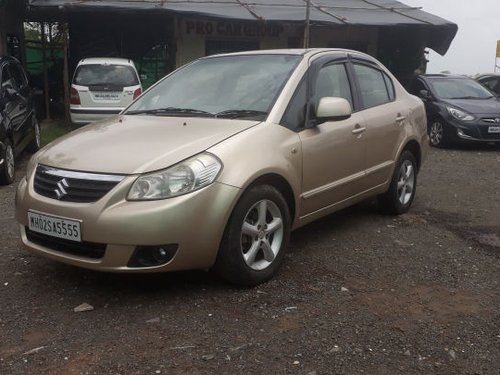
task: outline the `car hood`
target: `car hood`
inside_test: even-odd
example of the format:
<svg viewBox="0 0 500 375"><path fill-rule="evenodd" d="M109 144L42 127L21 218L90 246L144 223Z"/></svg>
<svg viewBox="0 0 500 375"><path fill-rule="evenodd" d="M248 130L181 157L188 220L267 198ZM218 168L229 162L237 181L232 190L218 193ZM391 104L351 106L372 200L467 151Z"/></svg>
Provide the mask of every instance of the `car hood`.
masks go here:
<svg viewBox="0 0 500 375"><path fill-rule="evenodd" d="M500 115L500 100L495 97L488 99L447 99L443 101L446 104L448 104L456 108L461 109L469 113L474 114L488 115L489 114Z"/></svg>
<svg viewBox="0 0 500 375"><path fill-rule="evenodd" d="M259 121L237 120L202 118L192 118L145 116L134 115L117 117L103 122L85 126L58 139L40 151L36 158L36 162L49 166L65 169L100 173L131 174L142 173L162 169L170 166L199 153L224 140L261 122Z"/></svg>

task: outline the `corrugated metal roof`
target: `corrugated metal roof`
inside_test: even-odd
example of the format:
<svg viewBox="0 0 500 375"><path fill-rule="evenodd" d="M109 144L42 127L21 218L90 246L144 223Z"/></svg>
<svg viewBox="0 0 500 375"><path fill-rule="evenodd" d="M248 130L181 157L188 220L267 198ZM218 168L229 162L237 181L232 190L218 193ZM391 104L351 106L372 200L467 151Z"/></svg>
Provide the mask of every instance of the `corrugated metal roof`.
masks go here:
<svg viewBox="0 0 500 375"><path fill-rule="evenodd" d="M305 22L307 0L151 0L29 0L29 4L32 11L53 9L58 10L65 9L69 11L88 10L126 10L163 11L172 13L238 20L254 20L290 22ZM457 31L457 25L446 20L423 11L418 8L408 6L398 1L390 0L311 0L310 19L313 23L341 25L390 26L419 26L430 30L431 36L427 42L429 47L442 54L446 52Z"/></svg>

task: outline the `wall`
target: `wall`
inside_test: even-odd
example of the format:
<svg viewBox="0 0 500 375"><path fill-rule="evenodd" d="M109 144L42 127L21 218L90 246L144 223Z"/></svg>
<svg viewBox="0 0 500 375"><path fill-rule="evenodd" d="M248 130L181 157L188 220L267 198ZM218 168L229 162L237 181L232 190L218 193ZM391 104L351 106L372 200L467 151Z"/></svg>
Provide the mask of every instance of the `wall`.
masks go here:
<svg viewBox="0 0 500 375"><path fill-rule="evenodd" d="M176 63L177 67L181 66L191 61L206 55L208 46L207 43L220 44L222 49L225 43L230 44L235 44L236 48L246 49L245 46L255 45L255 49L267 49L288 48L289 44L289 36L294 35L294 31L291 26L280 24L266 24L254 22L251 23L228 20L220 20L222 21L184 18L178 17L176 23Z"/></svg>
<svg viewBox="0 0 500 375"><path fill-rule="evenodd" d="M17 36L21 44L21 48L24 44L23 18L24 8L23 1L17 0L9 0L0 10L0 54L4 55L8 53L7 44L7 36L12 35ZM22 47L21 49L21 60L24 60L24 52Z"/></svg>
<svg viewBox="0 0 500 375"><path fill-rule="evenodd" d="M317 47L340 48L355 49L364 52L376 57L378 49L378 41L379 37L377 28L373 28L361 26L342 26L338 27L324 26L316 26L312 28L310 38L310 47Z"/></svg>

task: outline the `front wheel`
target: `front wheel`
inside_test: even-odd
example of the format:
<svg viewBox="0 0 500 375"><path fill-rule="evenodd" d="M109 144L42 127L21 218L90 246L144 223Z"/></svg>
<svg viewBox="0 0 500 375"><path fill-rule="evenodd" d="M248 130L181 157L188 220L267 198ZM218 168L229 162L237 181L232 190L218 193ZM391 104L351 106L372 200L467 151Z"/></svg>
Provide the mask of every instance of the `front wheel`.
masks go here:
<svg viewBox="0 0 500 375"><path fill-rule="evenodd" d="M445 127L443 121L439 119L435 119L430 122L428 127L429 139L430 145L434 147L444 147L448 144L448 140L445 137Z"/></svg>
<svg viewBox="0 0 500 375"><path fill-rule="evenodd" d="M290 234L290 215L288 206L282 195L274 187L267 185L251 187L241 198L234 209L226 228L214 269L221 277L233 283L250 286L259 284L272 278L281 265Z"/></svg>
<svg viewBox="0 0 500 375"><path fill-rule="evenodd" d="M387 212L393 214L407 213L415 197L417 180L417 165L415 157L411 152L406 150L404 151L399 159L394 172L389 189L386 193L380 196L379 200L383 209Z"/></svg>

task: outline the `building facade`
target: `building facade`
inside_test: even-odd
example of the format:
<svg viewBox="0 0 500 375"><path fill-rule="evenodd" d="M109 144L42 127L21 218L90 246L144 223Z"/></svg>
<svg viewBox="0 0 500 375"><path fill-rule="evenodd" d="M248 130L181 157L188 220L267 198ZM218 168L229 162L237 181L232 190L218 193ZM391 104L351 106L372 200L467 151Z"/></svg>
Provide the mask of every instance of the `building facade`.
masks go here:
<svg viewBox="0 0 500 375"><path fill-rule="evenodd" d="M23 0L0 0L0 55L10 55L15 57L21 61L24 61L24 40L23 23L25 16L25 4Z"/></svg>
<svg viewBox="0 0 500 375"><path fill-rule="evenodd" d="M29 19L42 21L56 19L69 25L70 35L69 63L71 72L81 58L109 56L130 58L135 61L146 87L172 70L197 58L218 53L260 49L291 48L302 48L305 44L305 35L309 35L308 43L309 47L331 47L355 49L379 58L403 83L425 60L424 48L431 48L442 54L446 52L457 31L457 26L450 22L399 2L390 0L343 0L340 5L337 0L312 0L307 13L307 2L300 0L279 1L267 0L256 0L249 2L242 0L179 2L166 2L161 0L93 1L65 0L29 0ZM306 34L306 24L310 25Z"/></svg>

